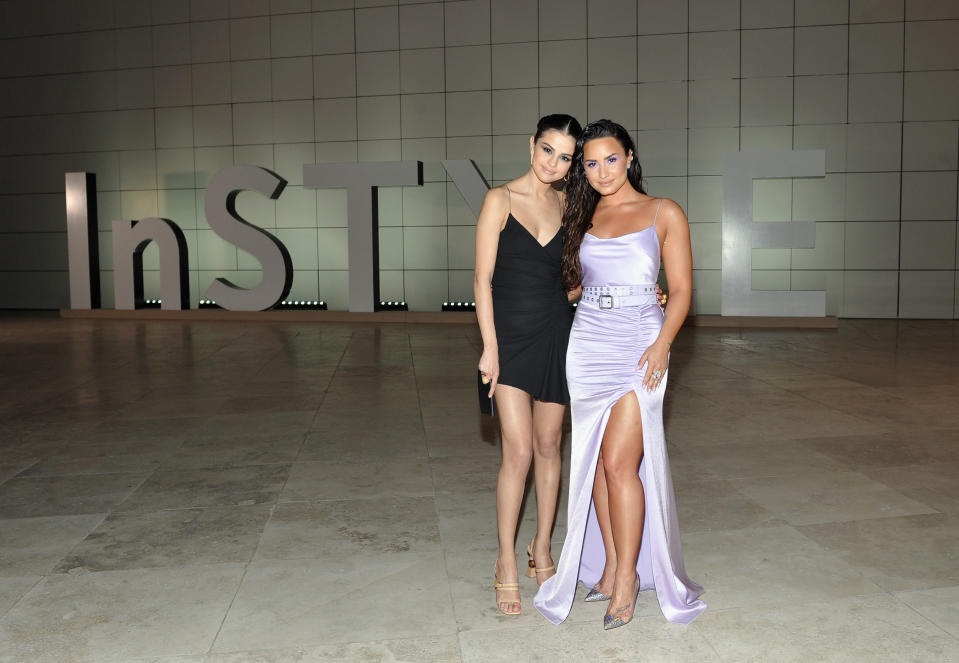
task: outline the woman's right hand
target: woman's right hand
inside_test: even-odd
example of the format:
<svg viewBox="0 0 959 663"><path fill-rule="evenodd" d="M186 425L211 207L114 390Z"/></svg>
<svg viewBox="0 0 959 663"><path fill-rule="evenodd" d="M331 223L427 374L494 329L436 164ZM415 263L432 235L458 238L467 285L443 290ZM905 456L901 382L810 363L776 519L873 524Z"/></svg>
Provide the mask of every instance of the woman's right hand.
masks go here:
<svg viewBox="0 0 959 663"><path fill-rule="evenodd" d="M656 287L656 296L657 302L661 308L661 309L665 310L666 305L668 297L668 293L664 292L661 288L657 282Z"/></svg>
<svg viewBox="0 0 959 663"><path fill-rule="evenodd" d="M484 382L488 382L490 385L489 397L493 397L499 374L499 370L498 353L489 350L485 350L482 355L479 361L478 366L479 371L483 374Z"/></svg>

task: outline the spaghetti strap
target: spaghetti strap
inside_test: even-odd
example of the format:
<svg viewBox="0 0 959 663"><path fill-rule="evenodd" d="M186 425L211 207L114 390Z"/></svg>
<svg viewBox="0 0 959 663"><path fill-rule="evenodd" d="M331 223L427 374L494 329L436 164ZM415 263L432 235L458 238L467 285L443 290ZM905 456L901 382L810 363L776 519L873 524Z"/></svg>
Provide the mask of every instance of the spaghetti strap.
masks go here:
<svg viewBox="0 0 959 663"><path fill-rule="evenodd" d="M663 198L660 198L659 201L654 217L652 224L651 224L654 229L655 227L656 221L663 202Z"/></svg>
<svg viewBox="0 0 959 663"><path fill-rule="evenodd" d="M507 190L508 194L508 204L509 212L511 215L511 190L504 183L503 187Z"/></svg>

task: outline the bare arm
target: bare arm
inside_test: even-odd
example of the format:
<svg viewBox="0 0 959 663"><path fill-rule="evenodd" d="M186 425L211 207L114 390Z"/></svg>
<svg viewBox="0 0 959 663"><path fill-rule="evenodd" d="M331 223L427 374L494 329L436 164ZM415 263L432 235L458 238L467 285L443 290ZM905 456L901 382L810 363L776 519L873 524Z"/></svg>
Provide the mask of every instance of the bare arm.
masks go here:
<svg viewBox="0 0 959 663"><path fill-rule="evenodd" d="M660 216L664 217L666 233L661 253L669 286L670 300L665 319L658 340L662 340L671 345L688 315L691 304L692 282L692 261L689 225L685 214L678 204L668 200L664 205Z"/></svg>
<svg viewBox="0 0 959 663"><path fill-rule="evenodd" d="M650 347L646 349L637 368L647 367L642 386L651 391L659 386L657 372L661 376L668 368L668 355L670 347L687 316L691 303L692 281L692 263L690 237L688 222L685 214L677 203L665 199L659 217L664 234L663 244L661 253L669 287L670 295L663 325L657 338Z"/></svg>
<svg viewBox="0 0 959 663"><path fill-rule="evenodd" d="M495 332L491 283L496 259L499 236L508 208L506 193L503 189L494 188L487 192L477 222L475 246L476 250L474 270L474 299L476 306L476 313L483 342L483 351L478 367L491 382L490 395L493 396L499 373L498 348Z"/></svg>

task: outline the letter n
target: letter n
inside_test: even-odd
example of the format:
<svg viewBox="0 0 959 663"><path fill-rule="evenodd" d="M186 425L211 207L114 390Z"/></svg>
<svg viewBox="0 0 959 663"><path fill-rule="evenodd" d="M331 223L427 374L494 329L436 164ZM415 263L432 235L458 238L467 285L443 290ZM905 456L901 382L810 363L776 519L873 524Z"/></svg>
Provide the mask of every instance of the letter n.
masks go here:
<svg viewBox="0 0 959 663"><path fill-rule="evenodd" d="M143 276L142 253L152 240L158 244L160 259L161 307L165 310L183 310L189 307L189 284L187 274L187 261L188 251L185 236L178 226L169 220L158 218L149 218L138 221L115 221L112 225L113 239L115 308L119 310L131 310L143 307Z"/></svg>

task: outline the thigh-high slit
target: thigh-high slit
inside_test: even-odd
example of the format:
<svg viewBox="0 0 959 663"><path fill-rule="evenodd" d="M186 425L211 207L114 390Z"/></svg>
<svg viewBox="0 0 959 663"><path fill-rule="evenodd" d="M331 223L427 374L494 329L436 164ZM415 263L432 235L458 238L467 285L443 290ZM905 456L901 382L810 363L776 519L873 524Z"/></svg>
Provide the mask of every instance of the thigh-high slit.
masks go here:
<svg viewBox="0 0 959 663"><path fill-rule="evenodd" d="M705 603L698 598L704 590L687 576L684 566L674 492L666 449L662 413L663 399L669 371L656 389L648 393L642 386L644 370L637 370L638 359L656 337L664 316L657 305L617 309L602 309L580 306L573 324L567 357L567 373L570 391L573 438L566 537L556 575L543 584L534 601L537 608L553 623L563 622L570 611L578 580L591 587L601 578L605 564L605 551L592 498L592 491L599 451L613 405L631 390L636 396L641 415L644 451L638 472L644 491L646 507L636 568L642 590L655 590L663 614L669 621L689 623L705 609Z"/></svg>

